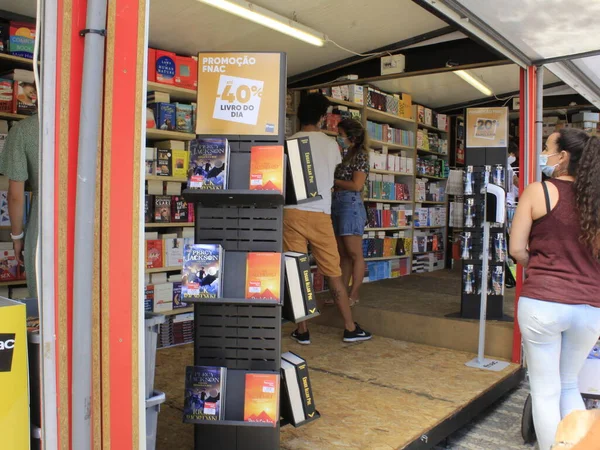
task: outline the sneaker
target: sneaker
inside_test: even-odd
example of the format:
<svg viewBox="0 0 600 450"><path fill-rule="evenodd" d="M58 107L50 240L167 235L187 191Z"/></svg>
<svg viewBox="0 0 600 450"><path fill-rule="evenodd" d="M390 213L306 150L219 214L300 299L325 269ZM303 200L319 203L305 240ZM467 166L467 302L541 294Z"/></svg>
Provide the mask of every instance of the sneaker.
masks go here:
<svg viewBox="0 0 600 450"><path fill-rule="evenodd" d="M353 342L364 341L368 340L372 338L372 334L360 328L360 326L355 321L355 330L353 331L344 330L344 334L343 339L344 342Z"/></svg>
<svg viewBox="0 0 600 450"><path fill-rule="evenodd" d="M311 343L310 340L310 336L308 331L305 333L299 333L297 328L292 334L291 332L291 338L300 344L304 345L308 345Z"/></svg>

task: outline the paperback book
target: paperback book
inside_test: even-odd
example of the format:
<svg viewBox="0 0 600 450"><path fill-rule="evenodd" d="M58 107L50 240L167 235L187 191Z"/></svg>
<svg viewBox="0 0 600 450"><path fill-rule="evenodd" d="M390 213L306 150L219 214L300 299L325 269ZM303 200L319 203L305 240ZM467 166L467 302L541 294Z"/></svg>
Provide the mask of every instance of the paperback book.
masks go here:
<svg viewBox="0 0 600 450"><path fill-rule="evenodd" d="M220 245L216 244L196 244L184 246L184 255L182 277L182 300L216 298L221 296L221 275L223 260L223 253Z"/></svg>
<svg viewBox="0 0 600 450"><path fill-rule="evenodd" d="M278 191L283 194L284 172L284 153L283 146L256 146L251 148L250 173L250 190L261 190Z"/></svg>
<svg viewBox="0 0 600 450"><path fill-rule="evenodd" d="M202 421L212 421L223 420L225 416L225 411L226 379L227 369L222 367L188 366L186 369L183 422L188 423L194 423Z"/></svg>
<svg viewBox="0 0 600 450"><path fill-rule="evenodd" d="M189 221L188 213L189 209L187 201L181 196L173 196L171 201L172 211L171 218L173 222L184 223L190 222Z"/></svg>
<svg viewBox="0 0 600 450"><path fill-rule="evenodd" d="M230 150L227 138L203 138L190 141L189 160L189 169L188 188L193 189L222 190L227 188L227 180Z"/></svg>
<svg viewBox="0 0 600 450"><path fill-rule="evenodd" d="M150 269L163 268L163 240L146 240L146 268Z"/></svg>
<svg viewBox="0 0 600 450"><path fill-rule="evenodd" d="M255 373L246 373L245 378L244 417L244 421L248 422L269 423L275 426L279 421L279 374Z"/></svg>
<svg viewBox="0 0 600 450"><path fill-rule="evenodd" d="M172 163L173 165L173 157L172 150L168 149L157 148L157 176L173 176Z"/></svg>
<svg viewBox="0 0 600 450"><path fill-rule="evenodd" d="M154 222L159 223L167 223L171 222L171 196L155 196L154 211Z"/></svg>
<svg viewBox="0 0 600 450"><path fill-rule="evenodd" d="M246 291L245 298L256 300L271 300L275 302L280 302L281 280L281 266L282 262L280 253L259 252L252 252L247 254L246 281Z"/></svg>
<svg viewBox="0 0 600 450"><path fill-rule="evenodd" d="M184 150L172 150L172 173L174 177L183 178L187 177L188 169L188 152Z"/></svg>

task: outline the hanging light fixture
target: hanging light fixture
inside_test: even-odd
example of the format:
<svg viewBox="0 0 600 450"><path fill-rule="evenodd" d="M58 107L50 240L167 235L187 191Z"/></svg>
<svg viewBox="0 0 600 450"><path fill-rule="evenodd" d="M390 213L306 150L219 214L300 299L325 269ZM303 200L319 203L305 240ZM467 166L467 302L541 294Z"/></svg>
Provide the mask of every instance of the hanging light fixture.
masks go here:
<svg viewBox="0 0 600 450"><path fill-rule="evenodd" d="M466 70L457 70L452 72L484 94L490 97L494 95L493 91L481 81Z"/></svg>

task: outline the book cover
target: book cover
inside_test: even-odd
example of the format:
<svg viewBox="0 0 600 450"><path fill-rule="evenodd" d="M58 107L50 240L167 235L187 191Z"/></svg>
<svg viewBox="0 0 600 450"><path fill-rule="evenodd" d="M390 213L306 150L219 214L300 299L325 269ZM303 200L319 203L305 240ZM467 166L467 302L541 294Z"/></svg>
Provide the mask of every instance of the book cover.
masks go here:
<svg viewBox="0 0 600 450"><path fill-rule="evenodd" d="M174 131L176 126L176 109L174 104L170 103L154 103L152 105L157 129L168 131Z"/></svg>
<svg viewBox="0 0 600 450"><path fill-rule="evenodd" d="M176 75L174 80L175 84L183 88L195 90L197 89L198 73L197 75L198 65L198 61L196 57L187 57L176 55Z"/></svg>
<svg viewBox="0 0 600 450"><path fill-rule="evenodd" d="M163 261L163 240L146 240L146 268L151 269L160 268L164 266Z"/></svg>
<svg viewBox="0 0 600 450"><path fill-rule="evenodd" d="M291 364L295 366L298 384L299 384L302 398L305 415L307 419L314 418L316 411L308 370L308 366L305 360L293 352L287 352L282 354L282 359L287 361Z"/></svg>
<svg viewBox="0 0 600 450"><path fill-rule="evenodd" d="M172 157L171 162L172 172L172 176L180 178L186 178L188 171L188 162L189 158L188 156L188 152L184 150L172 150Z"/></svg>
<svg viewBox="0 0 600 450"><path fill-rule="evenodd" d="M0 281L14 281L19 279L19 261L15 255L15 250L0 250Z"/></svg>
<svg viewBox="0 0 600 450"><path fill-rule="evenodd" d="M305 305L306 315L313 314L317 312L317 308L316 299L313 288L311 280L310 271L311 271L310 266L308 255L302 255L297 258L298 265L299 271L301 277L303 293Z"/></svg>
<svg viewBox="0 0 600 450"><path fill-rule="evenodd" d="M152 223L154 218L154 200L152 195L145 195L145 223Z"/></svg>
<svg viewBox="0 0 600 450"><path fill-rule="evenodd" d="M281 280L281 268L282 262L280 253L260 252L250 252L247 256L246 279L246 289L245 298L250 299L272 300L277 302L280 300Z"/></svg>
<svg viewBox="0 0 600 450"><path fill-rule="evenodd" d="M271 190L283 192L284 174L284 153L283 146L255 146L251 148L250 171L250 190Z"/></svg>
<svg viewBox="0 0 600 450"><path fill-rule="evenodd" d="M0 78L0 111L12 113L16 112L14 104L14 82L8 79Z"/></svg>
<svg viewBox="0 0 600 450"><path fill-rule="evenodd" d="M159 196L155 196L154 209L154 223L167 223L171 222L171 196Z"/></svg>
<svg viewBox="0 0 600 450"><path fill-rule="evenodd" d="M154 284L153 312L165 312L173 310L173 283L166 283Z"/></svg>
<svg viewBox="0 0 600 450"><path fill-rule="evenodd" d="M176 111L176 131L188 133L193 133L192 125L193 121L193 115L192 106L189 104L175 103Z"/></svg>
<svg viewBox="0 0 600 450"><path fill-rule="evenodd" d="M421 105L417 105L417 121L420 123L424 124L425 122L425 107Z"/></svg>
<svg viewBox="0 0 600 450"><path fill-rule="evenodd" d="M188 203L183 197L179 196L173 196L171 201L172 211L171 218L173 222L184 223L189 222L188 215Z"/></svg>
<svg viewBox="0 0 600 450"><path fill-rule="evenodd" d="M296 426L305 420L302 396L300 388L297 380L295 367L287 361L282 358L281 363L281 416L289 421L292 425Z"/></svg>
<svg viewBox="0 0 600 450"><path fill-rule="evenodd" d="M186 366L183 421L187 423L191 423L208 420L213 421L225 419L225 400L226 378L227 369L220 367L192 366Z"/></svg>
<svg viewBox="0 0 600 450"><path fill-rule="evenodd" d="M176 73L176 59L177 57L175 53L170 52L156 49L155 52L156 81L160 83L167 84L174 84L174 80Z"/></svg>
<svg viewBox="0 0 600 450"><path fill-rule="evenodd" d="M286 141L286 152L288 160L286 176L287 177L286 186L286 204L295 204L303 200L307 199L306 187L305 185L299 146L299 139L291 139Z"/></svg>
<svg viewBox="0 0 600 450"><path fill-rule="evenodd" d="M271 423L274 427L279 421L279 374L255 373L246 373L245 378L244 417L244 421L250 422Z"/></svg>
<svg viewBox="0 0 600 450"><path fill-rule="evenodd" d="M170 267L181 266L183 263L183 238L177 238L175 239L165 239L164 242L165 266Z"/></svg>
<svg viewBox="0 0 600 450"><path fill-rule="evenodd" d="M9 50L12 55L29 59L33 59L34 47L36 32L36 27L35 23L31 23L12 21L11 20L9 28Z"/></svg>
<svg viewBox="0 0 600 450"><path fill-rule="evenodd" d="M157 171L156 175L169 177L173 176L173 151L169 149L162 149L160 147L157 151Z"/></svg>
<svg viewBox="0 0 600 450"><path fill-rule="evenodd" d="M181 292L182 288L182 283L180 282L173 282L173 309L178 309L185 308L189 306L189 304L183 301L182 300L182 296Z"/></svg>
<svg viewBox="0 0 600 450"><path fill-rule="evenodd" d="M184 255L182 277L182 300L192 299L215 298L220 297L220 283L222 263L222 253L221 246L217 244L193 244L184 247Z"/></svg>
<svg viewBox="0 0 600 450"><path fill-rule="evenodd" d="M153 312L154 296L154 286L150 284L145 286L144 312L145 311L149 312Z"/></svg>
<svg viewBox="0 0 600 450"><path fill-rule="evenodd" d="M318 190L314 168L314 165L311 150L310 141L308 137L298 139L300 151L301 163L304 176L305 185L307 196L307 198L315 198L318 194Z"/></svg>
<svg viewBox="0 0 600 450"><path fill-rule="evenodd" d="M219 190L227 188L227 177L230 151L228 142L226 138L203 138L190 141L189 160L189 176L188 187L191 189L212 189Z"/></svg>
<svg viewBox="0 0 600 450"><path fill-rule="evenodd" d="M37 91L35 83L26 81L15 81L14 89L13 89L15 98L16 112L17 114L28 115L33 115L37 110Z"/></svg>

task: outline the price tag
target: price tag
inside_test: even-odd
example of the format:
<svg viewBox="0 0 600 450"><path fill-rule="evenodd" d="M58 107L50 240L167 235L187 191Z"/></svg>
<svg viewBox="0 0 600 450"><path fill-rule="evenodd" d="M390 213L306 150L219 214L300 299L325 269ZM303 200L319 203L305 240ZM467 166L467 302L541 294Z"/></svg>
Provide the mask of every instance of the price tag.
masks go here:
<svg viewBox="0 0 600 450"><path fill-rule="evenodd" d="M264 82L259 80L225 75L221 75L219 81L217 92L217 96L213 113L213 118L232 122L236 122L251 125L256 125L259 115Z"/></svg>

